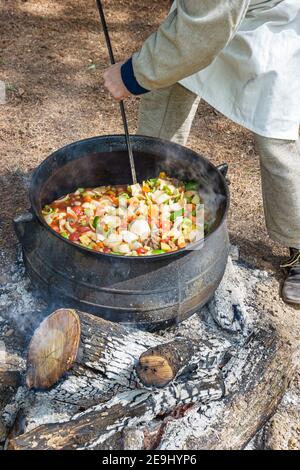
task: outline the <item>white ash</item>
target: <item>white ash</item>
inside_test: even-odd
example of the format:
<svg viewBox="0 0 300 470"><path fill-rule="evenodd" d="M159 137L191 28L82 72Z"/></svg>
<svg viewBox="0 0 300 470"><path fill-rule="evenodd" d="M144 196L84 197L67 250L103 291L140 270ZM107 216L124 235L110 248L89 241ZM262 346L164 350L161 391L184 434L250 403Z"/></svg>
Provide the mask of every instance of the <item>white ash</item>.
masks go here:
<svg viewBox="0 0 300 470"><path fill-rule="evenodd" d="M224 357L225 362L238 354L241 359L243 345L249 336L257 321L257 314L253 300L255 296L255 287L258 282L265 281L269 275L265 273L229 259L225 275L212 301L198 313L176 327L157 333L164 341L172 339L177 336L183 336L195 340L211 342L217 346L216 351L217 363ZM0 268L1 283L0 298L1 313L0 320L0 330L2 324L7 325L7 321L11 322L16 330L20 331L29 339L34 329L40 322L46 314L51 312L51 305L46 305L32 288L19 258L12 267L5 263L1 263ZM78 378L71 376L58 384L56 389L61 388L61 402L50 400L55 392L37 393L30 392L30 397L25 393L25 389L20 388L18 402L23 400L22 405L27 412L27 431L45 423L68 421L78 414L75 403L69 398L80 392L82 385ZM224 400L221 399L204 406L196 405L182 418L171 420L167 423L160 445L160 449L184 449L189 436L196 437L212 426L219 418L225 405ZM236 384L239 373L238 363L243 367L243 359L237 363L235 374L227 373L226 365L222 370L229 390L233 390ZM16 403L6 406L5 413L6 422L14 416L16 408ZM103 386L95 377L93 385L96 391L96 397L103 392ZM214 358L208 358L209 346L205 357L205 347L203 347L203 361L212 360L211 367L215 368ZM142 418L142 424L154 419L153 414ZM132 419L131 426L141 425L141 421ZM239 255L234 249L234 259ZM101 437L99 441L103 441L107 435ZM128 440L128 449L132 445ZM109 436L114 431L108 430ZM229 351L229 357L225 358Z"/></svg>
<svg viewBox="0 0 300 470"><path fill-rule="evenodd" d="M295 389L292 386L291 389L288 390L283 398L281 405L285 407L290 407L290 406L296 409L300 412L300 397L299 390Z"/></svg>
<svg viewBox="0 0 300 470"><path fill-rule="evenodd" d="M204 432L212 429L213 424L218 421L223 409L225 406L224 401L221 400L205 406L192 408L185 416L176 420L169 421L164 432L159 448L159 450L183 450L187 449L186 445L191 436L195 439L202 437Z"/></svg>
<svg viewBox="0 0 300 470"><path fill-rule="evenodd" d="M144 434L142 430L133 428L128 428L130 429L125 429L123 434L124 444L126 450L143 450L144 444Z"/></svg>
<svg viewBox="0 0 300 470"><path fill-rule="evenodd" d="M17 259L12 266L3 256L0 262L0 276L1 280L0 291L0 309L2 318L9 322L20 333L29 338L34 330L42 320L48 310L48 306L34 290L28 277L25 272L25 269L21 257L20 250L17 254Z"/></svg>
<svg viewBox="0 0 300 470"><path fill-rule="evenodd" d="M208 305L208 309L216 323L223 329L232 332L239 332L245 336L249 335L254 326L256 317L254 308L252 307L255 287L258 282L263 278L267 278L268 274L262 271L256 270L249 271L248 267L236 264L229 258L225 274L223 279L213 299Z"/></svg>
<svg viewBox="0 0 300 470"><path fill-rule="evenodd" d="M33 400L28 391L26 387L20 386L17 391L15 396L11 403L7 404L2 413L1 417L4 423L6 423L7 427L11 428L15 420L16 416L20 409L27 406Z"/></svg>
<svg viewBox="0 0 300 470"><path fill-rule="evenodd" d="M234 245L230 245L230 248L229 255L233 262L234 261L238 261L240 256L240 251L238 246Z"/></svg>

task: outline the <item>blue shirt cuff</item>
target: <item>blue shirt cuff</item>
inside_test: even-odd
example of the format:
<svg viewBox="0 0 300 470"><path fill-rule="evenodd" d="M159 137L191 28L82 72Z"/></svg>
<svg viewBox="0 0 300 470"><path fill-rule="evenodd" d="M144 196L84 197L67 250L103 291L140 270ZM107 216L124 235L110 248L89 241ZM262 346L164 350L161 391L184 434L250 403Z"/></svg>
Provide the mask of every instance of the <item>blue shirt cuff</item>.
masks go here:
<svg viewBox="0 0 300 470"><path fill-rule="evenodd" d="M148 92L150 91L146 89L139 85L139 84L135 77L132 62L132 58L131 58L121 66L121 76L124 84L129 92L134 95L140 95Z"/></svg>

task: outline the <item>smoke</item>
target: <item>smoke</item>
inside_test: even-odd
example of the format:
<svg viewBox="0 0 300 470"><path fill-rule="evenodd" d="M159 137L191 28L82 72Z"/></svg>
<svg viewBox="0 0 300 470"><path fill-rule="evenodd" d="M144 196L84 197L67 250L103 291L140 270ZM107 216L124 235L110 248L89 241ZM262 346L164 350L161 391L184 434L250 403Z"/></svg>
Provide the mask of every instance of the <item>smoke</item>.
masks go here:
<svg viewBox="0 0 300 470"><path fill-rule="evenodd" d="M207 166L206 162L199 155L198 159L194 158L191 160L187 155L188 149L183 148L179 150L175 149L176 153L181 152L180 159L174 159L174 149L172 148L167 144L160 150L162 157L157 166L157 174L161 171L165 172L168 176L184 181L195 181L199 183L199 193L201 200L205 207L205 213L212 221L216 221L223 205L224 205L226 198L218 173L211 168ZM151 177L157 176L156 174Z"/></svg>
<svg viewBox="0 0 300 470"><path fill-rule="evenodd" d="M34 291L29 279L26 274L24 266L21 257L20 251L18 249L17 259L13 264L2 255L0 262L1 285L0 288L0 314L3 319L9 322L16 331L27 341L31 338L33 332L38 325L48 312L48 307L38 294Z"/></svg>
<svg viewBox="0 0 300 470"><path fill-rule="evenodd" d="M1 271L6 273L6 278L0 290L0 302L1 314L13 321L17 329L27 337L31 337L33 330L37 327L44 317L57 308L69 305L57 304L56 300L50 293L47 302L43 301L39 294L34 290L27 276L19 253L18 258L12 265L10 261L3 262L0 267ZM141 155L140 163L136 162L143 179L155 177L162 171L175 178L186 181L197 181L200 185L199 193L204 203L206 213L210 213L210 218L215 219L220 208L225 201L225 197L220 188L220 182L217 172L210 171L200 158L190 163L190 158L186 159L186 150L182 149L182 157L174 159L174 150L167 145L159 150L160 158L149 156L149 161L146 165L147 169L143 175L143 160L147 159L148 155ZM127 285L131 284L136 275L130 263L124 263L122 259L116 260L108 268L112 271L108 273L107 285L119 285L120 289L126 289ZM175 268L173 272L173 285L178 288L178 314L181 319L182 276L180 271ZM148 275L146 268L140 279L143 285ZM29 187L29 177L23 178L23 186ZM138 327L132 319L131 324ZM170 270L173 264L170 260ZM74 292L77 287L74 282ZM138 309L138 304L132 306ZM50 252L44 256L51 256ZM134 303L136 296L132 296ZM131 304L127 307L131 311ZM156 276L159 277L159 271ZM116 318L108 318L113 320Z"/></svg>

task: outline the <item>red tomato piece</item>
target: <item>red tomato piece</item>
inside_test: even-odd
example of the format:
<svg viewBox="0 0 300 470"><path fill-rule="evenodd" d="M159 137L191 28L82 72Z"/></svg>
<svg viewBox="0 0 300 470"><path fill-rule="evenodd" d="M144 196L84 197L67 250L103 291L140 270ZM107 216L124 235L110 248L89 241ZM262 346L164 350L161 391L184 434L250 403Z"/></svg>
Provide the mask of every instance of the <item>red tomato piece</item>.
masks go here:
<svg viewBox="0 0 300 470"><path fill-rule="evenodd" d="M145 252L147 251L143 248L141 247L136 250L139 255L147 253Z"/></svg>
<svg viewBox="0 0 300 470"><path fill-rule="evenodd" d="M80 226L77 228L78 232L83 233L87 232L91 230L91 228L87 226Z"/></svg>
<svg viewBox="0 0 300 470"><path fill-rule="evenodd" d="M83 210L81 206L75 206L73 207L72 208L72 209L75 213L77 215L81 215L83 212Z"/></svg>
<svg viewBox="0 0 300 470"><path fill-rule="evenodd" d="M58 225L54 225L52 226L51 224L51 228L56 232L59 233L60 231L60 229Z"/></svg>
<svg viewBox="0 0 300 470"><path fill-rule="evenodd" d="M79 232L75 232L71 234L70 233L69 240L72 241L78 241L81 235Z"/></svg>

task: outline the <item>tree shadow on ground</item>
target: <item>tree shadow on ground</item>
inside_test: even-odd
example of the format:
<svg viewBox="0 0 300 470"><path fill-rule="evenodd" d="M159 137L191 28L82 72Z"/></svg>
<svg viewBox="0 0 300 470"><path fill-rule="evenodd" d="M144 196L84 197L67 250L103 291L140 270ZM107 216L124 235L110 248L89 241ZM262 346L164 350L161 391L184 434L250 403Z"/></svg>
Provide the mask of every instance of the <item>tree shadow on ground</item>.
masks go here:
<svg viewBox="0 0 300 470"><path fill-rule="evenodd" d="M2 46L0 70L6 80L29 90L34 90L46 96L52 88L64 95L75 91L73 86L82 81L82 75L86 75L86 81L89 82L92 74L89 68L94 63L100 71L107 66L109 62L95 1L88 1L81 0L74 2L69 0L52 2L43 1L39 2L23 2L13 0L5 2L0 13L0 26L2 38ZM153 31L166 10L160 1L155 0L147 4L130 1L122 2L104 2L116 57L122 59L130 56L133 50L127 48L142 43L142 39ZM153 14L153 10L157 10L157 15Z"/></svg>
<svg viewBox="0 0 300 470"><path fill-rule="evenodd" d="M0 194L1 206L0 229L0 251L8 251L15 247L17 240L13 226L13 220L15 216L20 214L30 207L28 192L30 183L31 173L29 172L24 172L17 169L14 171L10 171L0 176Z"/></svg>

